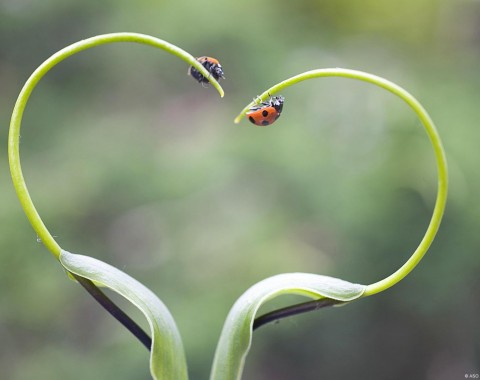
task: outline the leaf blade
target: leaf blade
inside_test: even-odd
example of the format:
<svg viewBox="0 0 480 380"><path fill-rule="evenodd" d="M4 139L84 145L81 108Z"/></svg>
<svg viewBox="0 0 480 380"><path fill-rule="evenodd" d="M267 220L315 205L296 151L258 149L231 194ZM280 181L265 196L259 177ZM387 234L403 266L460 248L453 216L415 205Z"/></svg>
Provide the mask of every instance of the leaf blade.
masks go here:
<svg viewBox="0 0 480 380"><path fill-rule="evenodd" d="M365 292L366 285L355 284L335 278L325 276L303 273L287 273L268 278L252 286L238 299L230 311L225 322L216 351L211 373L210 380L240 380L247 355L251 346L253 321L259 308L269 300L284 294L297 294L312 298L327 298L348 303L360 297Z"/></svg>
<svg viewBox="0 0 480 380"><path fill-rule="evenodd" d="M66 270L113 290L131 302L143 313L147 320L151 331L152 339L150 358L150 370L152 377L157 380L168 380L172 379L187 380L188 376L185 355L180 335L172 316L166 307L155 294L138 281L112 266L101 261L87 256L75 254L62 250L60 256L60 261Z"/></svg>

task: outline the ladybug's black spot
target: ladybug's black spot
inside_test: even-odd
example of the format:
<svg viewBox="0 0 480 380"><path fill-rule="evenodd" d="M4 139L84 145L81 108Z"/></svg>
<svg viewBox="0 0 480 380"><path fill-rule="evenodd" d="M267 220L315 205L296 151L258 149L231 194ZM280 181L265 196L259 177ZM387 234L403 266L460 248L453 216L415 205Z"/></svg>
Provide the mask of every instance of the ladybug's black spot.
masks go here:
<svg viewBox="0 0 480 380"><path fill-rule="evenodd" d="M251 115L249 118L249 121L255 124L255 121L253 117Z"/></svg>
<svg viewBox="0 0 480 380"><path fill-rule="evenodd" d="M263 110L262 115L264 117L268 116L268 111L267 110Z"/></svg>
<svg viewBox="0 0 480 380"><path fill-rule="evenodd" d="M263 120L262 123L263 126L265 126L269 125L269 122L267 120ZM264 112L266 112L265 110Z"/></svg>

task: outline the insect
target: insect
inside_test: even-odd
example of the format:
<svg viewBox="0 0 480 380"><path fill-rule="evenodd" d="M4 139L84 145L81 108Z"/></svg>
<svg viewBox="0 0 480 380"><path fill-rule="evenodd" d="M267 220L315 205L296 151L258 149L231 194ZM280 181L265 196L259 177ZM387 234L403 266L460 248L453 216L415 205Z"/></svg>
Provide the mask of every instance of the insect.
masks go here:
<svg viewBox="0 0 480 380"><path fill-rule="evenodd" d="M254 124L260 126L266 126L274 123L280 116L282 111L285 98L282 96L272 96L267 102L263 102L250 108L250 110L246 113L246 117Z"/></svg>
<svg viewBox="0 0 480 380"><path fill-rule="evenodd" d="M217 59L211 57L204 56L197 58L197 61L201 63L205 68L212 76L216 80L225 79L224 73L221 65ZM209 79L203 75L194 67L190 66L188 70L188 74L190 75L200 83L209 83Z"/></svg>

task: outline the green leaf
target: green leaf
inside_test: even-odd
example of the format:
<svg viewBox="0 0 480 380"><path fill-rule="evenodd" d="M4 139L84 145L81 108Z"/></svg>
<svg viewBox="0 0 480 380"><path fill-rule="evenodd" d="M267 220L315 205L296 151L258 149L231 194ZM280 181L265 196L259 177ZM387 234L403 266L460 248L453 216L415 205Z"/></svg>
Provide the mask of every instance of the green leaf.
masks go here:
<svg viewBox="0 0 480 380"><path fill-rule="evenodd" d="M245 362L246 357L251 346L253 322L257 312L261 306L269 300L284 294L297 294L316 299L325 298L345 302L353 301L362 295L366 286L347 282L336 278L312 274L299 273L277 275L266 279L256 284L246 291L237 301L232 308L224 325L216 351L211 374L210 380L240 380Z"/></svg>
<svg viewBox="0 0 480 380"><path fill-rule="evenodd" d="M86 256L74 254L61 250L60 261L66 270L109 288L124 297L141 310L147 319L150 327L152 340L150 363L150 369L152 377L157 380L179 380L188 379L187 366L183 347L177 327L170 313L164 304L160 301L157 296L141 283L114 267L96 259Z"/></svg>

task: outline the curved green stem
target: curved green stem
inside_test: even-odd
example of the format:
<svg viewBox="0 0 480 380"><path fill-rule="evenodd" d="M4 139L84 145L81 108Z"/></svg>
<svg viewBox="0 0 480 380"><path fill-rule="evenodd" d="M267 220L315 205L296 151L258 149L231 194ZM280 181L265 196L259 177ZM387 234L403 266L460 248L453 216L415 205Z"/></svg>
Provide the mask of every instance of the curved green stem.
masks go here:
<svg viewBox="0 0 480 380"><path fill-rule="evenodd" d="M354 79L371 83L388 91L401 98L416 113L425 129L430 140L433 148L437 165L438 177L438 184L437 197L432 216L426 232L419 245L408 260L399 269L389 276L378 282L368 285L362 297L372 295L380 292L386 290L400 281L413 270L423 257L432 243L439 228L446 204L448 184L448 175L446 158L439 135L432 120L419 102L409 93L399 86L383 78L360 71L337 68L331 69L322 69L309 71L280 82L264 92L254 101L247 105L235 119L235 123L239 123L249 109L253 105L266 100L269 96L279 92L297 83L310 79L322 77L342 77Z"/></svg>
<svg viewBox="0 0 480 380"><path fill-rule="evenodd" d="M28 100L33 90L43 76L57 64L72 55L87 49L104 44L120 42L130 42L148 45L162 49L182 59L190 65L195 67L202 75L209 78L210 83L214 86L223 98L224 92L220 85L194 57L185 51L167 42L151 36L134 33L113 33L93 37L73 44L57 52L40 65L29 78L22 89L15 105L11 119L8 146L8 152L12 179L20 202L32 226L43 243L58 260L61 250L59 245L47 229L34 206L25 183L20 164L19 149L20 132L22 117Z"/></svg>

